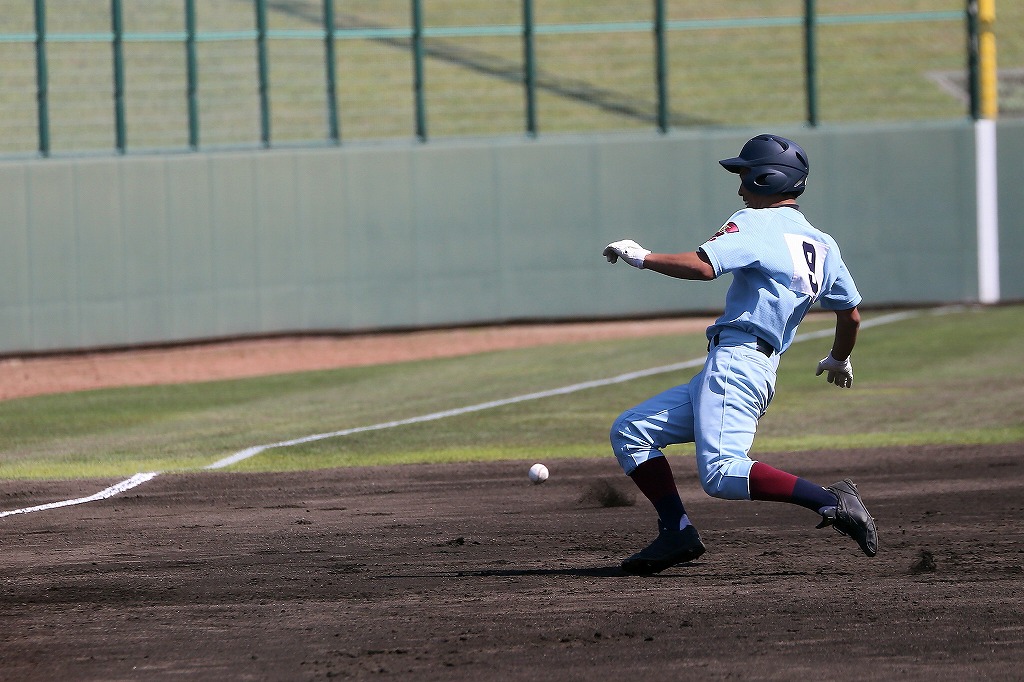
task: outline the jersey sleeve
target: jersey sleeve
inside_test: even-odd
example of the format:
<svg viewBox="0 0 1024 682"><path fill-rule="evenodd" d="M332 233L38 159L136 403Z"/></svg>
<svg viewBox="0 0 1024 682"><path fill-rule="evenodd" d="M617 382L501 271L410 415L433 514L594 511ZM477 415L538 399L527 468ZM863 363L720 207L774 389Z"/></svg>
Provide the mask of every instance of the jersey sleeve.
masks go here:
<svg viewBox="0 0 1024 682"><path fill-rule="evenodd" d="M746 211L738 211L711 237L698 247L708 258L714 270L716 277L728 272L749 266L758 260L759 256L755 253L748 238L741 228L749 217L745 215Z"/></svg>
<svg viewBox="0 0 1024 682"><path fill-rule="evenodd" d="M821 296L820 301L822 308L833 311L850 309L860 304L862 298L850 273L844 262L840 259L837 275L830 289Z"/></svg>

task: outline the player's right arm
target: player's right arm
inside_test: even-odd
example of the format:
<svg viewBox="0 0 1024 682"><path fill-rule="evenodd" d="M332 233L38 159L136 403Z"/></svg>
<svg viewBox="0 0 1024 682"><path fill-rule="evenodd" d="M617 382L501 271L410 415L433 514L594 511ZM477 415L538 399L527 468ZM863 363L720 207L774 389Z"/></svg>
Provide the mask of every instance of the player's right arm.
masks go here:
<svg viewBox="0 0 1024 682"><path fill-rule="evenodd" d="M692 252L686 252L674 254L667 254L651 253L644 259L644 268L675 278L690 280L709 281L715 278L715 272L708 258L702 250Z"/></svg>
<svg viewBox="0 0 1024 682"><path fill-rule="evenodd" d="M631 240L622 240L608 244L603 253L610 263L615 263L620 258L630 265L639 269L648 269L675 278L707 281L715 278L715 271L707 256L702 250L672 254L653 253Z"/></svg>

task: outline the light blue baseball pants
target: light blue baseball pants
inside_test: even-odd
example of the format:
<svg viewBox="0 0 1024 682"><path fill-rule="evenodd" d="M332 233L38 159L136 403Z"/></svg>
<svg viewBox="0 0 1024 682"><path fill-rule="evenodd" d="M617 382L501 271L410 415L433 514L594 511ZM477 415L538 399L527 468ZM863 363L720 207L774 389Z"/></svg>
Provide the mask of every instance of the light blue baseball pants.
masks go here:
<svg viewBox="0 0 1024 682"><path fill-rule="evenodd" d="M672 444L695 442L697 468L703 489L710 496L726 499L750 499L749 472L754 462L748 456L759 419L767 409L773 396L779 357L775 352L770 358L757 349L755 336L729 328L720 333L718 345L710 349L704 367L690 382L665 391L624 412L613 424L610 435L611 444L620 465L627 475L647 459L663 456L661 449Z"/></svg>

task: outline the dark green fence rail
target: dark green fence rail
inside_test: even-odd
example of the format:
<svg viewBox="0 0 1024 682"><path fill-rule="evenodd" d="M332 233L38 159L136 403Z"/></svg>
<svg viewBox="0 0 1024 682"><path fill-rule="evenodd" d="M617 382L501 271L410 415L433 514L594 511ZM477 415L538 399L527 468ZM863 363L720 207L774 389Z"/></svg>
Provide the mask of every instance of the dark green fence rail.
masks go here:
<svg viewBox="0 0 1024 682"><path fill-rule="evenodd" d="M380 0L374 3L333 0L254 0L252 4L186 0L111 0L100 2L34 0L19 21L35 30L16 32L17 16L0 20L0 64L6 74L0 97L0 152L7 155L215 148L230 146L290 146L409 136L417 138L524 133L657 129L757 122L806 123L968 116L977 111L969 51L971 23L967 9L936 0L937 10L822 14L813 0L773 3L781 15L682 17L687 4L666 0L609 4L519 0L514 11L488 8L480 24L454 25L439 22L476 17L468 0L459 14L432 13L432 3L421 0ZM751 3L737 2L717 11L751 12ZM921 85L928 73L945 74L945 92L940 81ZM905 72L895 67L884 66L891 61L910 63ZM104 79L111 99L104 114ZM641 18L608 20L625 12ZM27 117L28 103L36 105L34 119ZM204 19L223 26L202 29ZM101 17L110 30L95 30ZM110 48L105 60L96 50Z"/></svg>

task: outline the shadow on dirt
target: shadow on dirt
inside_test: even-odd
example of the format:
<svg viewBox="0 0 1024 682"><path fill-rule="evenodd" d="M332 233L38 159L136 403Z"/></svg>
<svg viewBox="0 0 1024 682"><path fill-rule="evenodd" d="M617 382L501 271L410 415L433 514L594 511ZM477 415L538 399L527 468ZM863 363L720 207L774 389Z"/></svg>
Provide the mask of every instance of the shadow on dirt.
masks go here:
<svg viewBox="0 0 1024 682"><path fill-rule="evenodd" d="M549 569L487 569L468 571L460 571L429 573L381 575L379 579L442 578L459 577L494 577L565 576L603 578L632 577L625 573L617 566L601 567ZM673 571L688 568L687 564L673 567ZM683 577L670 574L661 574L656 577Z"/></svg>

